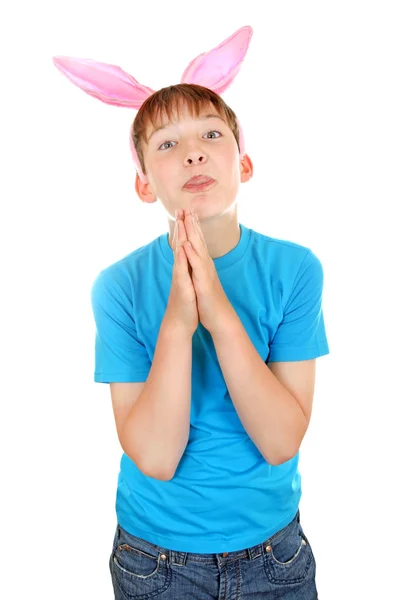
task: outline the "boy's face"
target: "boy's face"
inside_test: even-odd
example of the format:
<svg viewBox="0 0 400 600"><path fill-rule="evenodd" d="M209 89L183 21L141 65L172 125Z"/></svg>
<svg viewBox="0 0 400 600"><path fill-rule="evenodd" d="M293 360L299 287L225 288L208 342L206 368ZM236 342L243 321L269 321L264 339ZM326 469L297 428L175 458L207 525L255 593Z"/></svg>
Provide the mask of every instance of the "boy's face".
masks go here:
<svg viewBox="0 0 400 600"><path fill-rule="evenodd" d="M180 116L174 115L173 122L163 121L161 129L155 131L150 124L148 131L148 145L144 144L144 160L149 183L144 185L137 181L137 190L142 200L153 201L158 197L172 218L176 208L192 209L199 214L199 218L206 218L216 211L220 214L229 208L235 200L241 181L247 181L251 176L239 157L239 149L233 133L228 125L211 105L209 109L201 113L198 118L192 117L187 108L182 108ZM184 186L192 176L203 175L215 180L204 190L190 189Z"/></svg>

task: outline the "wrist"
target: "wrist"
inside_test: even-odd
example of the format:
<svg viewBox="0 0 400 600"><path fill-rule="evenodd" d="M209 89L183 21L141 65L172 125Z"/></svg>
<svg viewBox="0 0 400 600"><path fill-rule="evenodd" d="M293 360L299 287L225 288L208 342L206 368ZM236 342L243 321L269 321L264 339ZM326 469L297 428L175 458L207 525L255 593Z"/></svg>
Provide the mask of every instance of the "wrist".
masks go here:
<svg viewBox="0 0 400 600"><path fill-rule="evenodd" d="M166 314L163 321L161 325L159 334L164 336L170 340L192 340L193 333L189 331L186 326L175 318L170 317Z"/></svg>

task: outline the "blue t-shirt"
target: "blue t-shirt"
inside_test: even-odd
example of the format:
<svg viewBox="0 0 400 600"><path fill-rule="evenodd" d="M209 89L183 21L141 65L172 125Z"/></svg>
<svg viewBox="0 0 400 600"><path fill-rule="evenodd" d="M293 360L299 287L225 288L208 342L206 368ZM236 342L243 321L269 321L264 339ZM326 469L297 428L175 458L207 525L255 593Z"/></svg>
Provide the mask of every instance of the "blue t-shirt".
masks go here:
<svg viewBox="0 0 400 600"><path fill-rule="evenodd" d="M144 475L126 454L122 453L115 504L118 523L131 534L168 549L196 553L217 553L238 551L260 543L287 525L296 514L301 496L301 476L298 470L299 452L291 460L273 467L264 458L243 427L229 394L210 334L200 323L192 339L192 389L189 442L171 481L161 481ZM320 261L311 250L293 242L272 238L239 224L241 236L236 248L213 261L223 288L259 354L266 363L280 361L302 361L329 354L322 309L323 271ZM96 327L94 380L101 383L146 381L151 367L160 328L168 302L174 259L166 233L100 272L93 283L91 298Z"/></svg>

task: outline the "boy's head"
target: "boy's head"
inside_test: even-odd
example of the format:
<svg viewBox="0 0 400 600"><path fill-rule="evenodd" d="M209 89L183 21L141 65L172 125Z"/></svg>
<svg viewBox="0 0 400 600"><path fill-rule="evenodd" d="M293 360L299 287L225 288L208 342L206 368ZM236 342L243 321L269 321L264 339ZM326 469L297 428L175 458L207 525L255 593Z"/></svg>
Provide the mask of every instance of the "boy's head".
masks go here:
<svg viewBox="0 0 400 600"><path fill-rule="evenodd" d="M220 96L208 88L194 84L177 84L159 90L146 99L136 115L132 128L132 141L137 153L143 173L147 176L149 183L145 183L136 175L136 191L143 201L154 202L159 198L169 213L173 215L176 208L189 208L212 197L219 200L227 208L235 199L240 183L252 177L252 164L247 154L240 160L239 129L236 115ZM203 175L214 179L215 183L202 192L184 187L187 181L195 175Z"/></svg>
<svg viewBox="0 0 400 600"><path fill-rule="evenodd" d="M235 113L218 94L207 88L196 84L178 84L163 88L153 94L143 103L136 116L133 123L132 140L138 155L143 173L146 175L146 166L144 160L144 146L148 144L148 138L153 130L168 121L172 121L176 115L180 118L183 107L187 107L191 115L198 118L201 112L207 112L211 105L226 122L234 135L239 148L239 130Z"/></svg>

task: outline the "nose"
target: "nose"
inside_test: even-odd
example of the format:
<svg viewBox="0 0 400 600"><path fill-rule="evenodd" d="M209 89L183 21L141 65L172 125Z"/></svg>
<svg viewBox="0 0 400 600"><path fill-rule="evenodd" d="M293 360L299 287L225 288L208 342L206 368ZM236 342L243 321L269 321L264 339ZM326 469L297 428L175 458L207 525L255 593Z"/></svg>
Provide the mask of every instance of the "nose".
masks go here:
<svg viewBox="0 0 400 600"><path fill-rule="evenodd" d="M197 164L206 162L206 154L195 150L192 151L188 151L188 152L185 158L184 163L186 165L190 165Z"/></svg>

